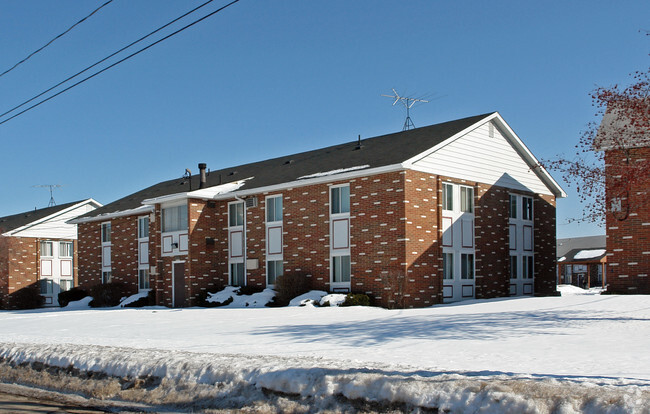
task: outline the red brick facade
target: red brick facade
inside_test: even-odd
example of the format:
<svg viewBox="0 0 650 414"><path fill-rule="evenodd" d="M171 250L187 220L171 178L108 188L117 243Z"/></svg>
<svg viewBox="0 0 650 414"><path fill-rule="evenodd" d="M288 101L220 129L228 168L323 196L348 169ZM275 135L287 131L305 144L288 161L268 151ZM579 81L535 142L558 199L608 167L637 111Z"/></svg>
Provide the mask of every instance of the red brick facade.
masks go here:
<svg viewBox="0 0 650 414"><path fill-rule="evenodd" d="M330 185L347 184L350 189L350 222L351 292L367 293L380 305L390 307L426 307L442 302L441 193L441 181L454 182L474 187L475 198L476 298L508 297L509 275L508 226L508 189L441 177L411 170L406 170L285 189L275 192L257 194L258 205L246 209L246 259L258 262L258 268L247 268L246 284L259 287L266 287L266 197L281 194L283 198L283 258L285 274L298 273L309 279L313 289L330 291ZM229 283L228 203L233 200L212 201L188 199L188 254L174 256L161 256L160 204L150 216L149 247L149 266L156 271L150 273L150 287L156 290L157 304L173 306L172 262L185 260L185 278L183 287L186 299L182 306L193 306L202 292L218 290ZM535 294L547 294L555 292L555 197L529 195L535 198ZM133 292L137 291L137 215L112 219L112 269L114 280L126 283ZM79 224L80 285L88 287L101 281L100 221Z"/></svg>
<svg viewBox="0 0 650 414"><path fill-rule="evenodd" d="M622 294L650 294L650 206L647 201L650 187L650 177L646 177L630 189L630 198L622 196L620 212L612 212L609 204L606 218L607 248L607 276L608 292ZM645 162L650 158L650 148L635 148L630 151L630 163ZM624 156L620 151L608 150L605 155L606 168L624 163ZM608 176L607 189L607 201L621 196L620 189L616 179Z"/></svg>

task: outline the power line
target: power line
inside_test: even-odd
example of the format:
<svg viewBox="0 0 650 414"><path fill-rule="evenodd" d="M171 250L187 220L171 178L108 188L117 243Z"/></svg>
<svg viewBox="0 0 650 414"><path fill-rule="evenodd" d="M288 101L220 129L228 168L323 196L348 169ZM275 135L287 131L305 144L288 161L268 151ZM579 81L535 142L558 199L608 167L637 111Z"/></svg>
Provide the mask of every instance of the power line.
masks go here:
<svg viewBox="0 0 650 414"><path fill-rule="evenodd" d="M109 0L94 10L88 15L83 18L76 23L71 26L66 30L52 39L43 46L31 53L26 57L11 67L0 74L0 78L1 77L10 72L20 65L25 62L33 56L41 51L47 47L55 41L69 32L75 27L83 22L93 15L101 9L113 1L114 0Z"/></svg>
<svg viewBox="0 0 650 414"><path fill-rule="evenodd" d="M27 104L51 91L87 71L111 58L138 43L169 26L181 19L191 14L215 0L209 0L180 16L140 38L135 41L100 60L78 72L53 86L16 106L1 114L0 115L0 119L6 115Z"/></svg>

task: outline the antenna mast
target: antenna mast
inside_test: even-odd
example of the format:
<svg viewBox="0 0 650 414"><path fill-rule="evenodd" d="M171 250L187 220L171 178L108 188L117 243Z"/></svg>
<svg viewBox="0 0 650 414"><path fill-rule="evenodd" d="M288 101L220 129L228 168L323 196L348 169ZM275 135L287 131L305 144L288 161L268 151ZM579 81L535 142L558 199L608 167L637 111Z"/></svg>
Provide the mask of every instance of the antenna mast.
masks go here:
<svg viewBox="0 0 650 414"><path fill-rule="evenodd" d="M47 207L51 207L56 205L56 203L53 196L53 190L56 188L60 188L63 186L59 184L47 184L43 185L35 185L31 187L45 188L49 188L50 194L50 200Z"/></svg>
<svg viewBox="0 0 650 414"><path fill-rule="evenodd" d="M403 126L403 131L408 130L415 127L415 126L410 116L410 108L417 102L429 103L428 100L419 99L410 97L403 97L398 94L394 88L392 88L394 95L388 95L382 94L381 96L393 98L394 99L393 106L401 101L406 109L407 116Z"/></svg>

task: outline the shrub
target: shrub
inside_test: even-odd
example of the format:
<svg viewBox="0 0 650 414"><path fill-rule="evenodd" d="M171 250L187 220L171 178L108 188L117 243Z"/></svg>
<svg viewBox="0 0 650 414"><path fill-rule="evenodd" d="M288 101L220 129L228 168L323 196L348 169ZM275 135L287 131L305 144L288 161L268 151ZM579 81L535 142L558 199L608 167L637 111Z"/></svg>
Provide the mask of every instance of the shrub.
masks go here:
<svg viewBox="0 0 650 414"><path fill-rule="evenodd" d="M207 299L210 293L216 293L217 289L215 292L210 292L207 290L202 290L197 296L196 302L196 306L203 307L207 307L207 308L220 306L224 305L217 302L208 302Z"/></svg>
<svg viewBox="0 0 650 414"><path fill-rule="evenodd" d="M240 287L238 293L237 291L237 295L251 295L253 294L262 292L264 289L261 287L257 286L245 285L247 286L242 286Z"/></svg>
<svg viewBox="0 0 650 414"><path fill-rule="evenodd" d="M65 307L71 302L80 300L88 296L88 292L85 290L78 287L75 287L67 291L64 291L58 294L58 302L60 307Z"/></svg>
<svg viewBox="0 0 650 414"><path fill-rule="evenodd" d="M124 307L130 307L137 308L147 306L151 306L155 305L155 291L152 289L150 289L147 296L141 298L133 302L124 305Z"/></svg>
<svg viewBox="0 0 650 414"><path fill-rule="evenodd" d="M348 293L345 300L340 306L370 306L370 299L368 295L364 294L358 294Z"/></svg>
<svg viewBox="0 0 650 414"><path fill-rule="evenodd" d="M12 294L14 306L17 309L34 309L43 306L45 300L34 287L26 287L19 290Z"/></svg>
<svg viewBox="0 0 650 414"><path fill-rule="evenodd" d="M305 293L311 290L311 281L305 274L301 273L291 273L276 277L275 290L277 293L273 300L268 306L287 306L292 299Z"/></svg>
<svg viewBox="0 0 650 414"><path fill-rule="evenodd" d="M125 296L125 286L120 283L108 283L104 284L100 284L93 286L90 290L90 295L94 299L88 304L92 307L113 307L119 305L121 298Z"/></svg>

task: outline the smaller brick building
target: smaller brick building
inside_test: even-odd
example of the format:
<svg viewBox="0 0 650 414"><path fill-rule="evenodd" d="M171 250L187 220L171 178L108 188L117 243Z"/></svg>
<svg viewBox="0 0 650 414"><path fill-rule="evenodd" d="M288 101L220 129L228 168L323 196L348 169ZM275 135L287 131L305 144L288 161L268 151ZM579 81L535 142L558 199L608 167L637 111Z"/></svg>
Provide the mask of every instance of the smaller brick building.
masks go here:
<svg viewBox="0 0 650 414"><path fill-rule="evenodd" d="M15 299L16 293L22 289L34 289L44 296L46 306L58 306L57 294L76 285L77 265L76 245L77 233L76 225L65 223L69 220L98 208L102 205L91 199L87 199L4 217L0 217L0 309L12 309L20 306Z"/></svg>
<svg viewBox="0 0 650 414"><path fill-rule="evenodd" d="M82 287L109 281L124 282L132 292L153 288L158 304L177 307L194 305L201 294L229 285L273 286L278 275L294 274L307 279L315 290L368 293L379 305L391 307L418 307L473 298L489 298L516 295L549 294L555 292L555 199L566 195L497 112L352 142L206 173L206 164L199 164L200 176L165 181L130 195L72 221L79 224L79 282Z"/></svg>

